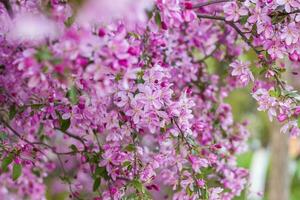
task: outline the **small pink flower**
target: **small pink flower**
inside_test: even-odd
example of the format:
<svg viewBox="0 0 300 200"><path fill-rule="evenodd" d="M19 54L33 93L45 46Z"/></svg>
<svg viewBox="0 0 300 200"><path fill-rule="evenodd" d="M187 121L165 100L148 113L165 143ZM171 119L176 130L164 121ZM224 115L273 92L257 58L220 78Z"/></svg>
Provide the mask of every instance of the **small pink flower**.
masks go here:
<svg viewBox="0 0 300 200"><path fill-rule="evenodd" d="M238 7L238 5L234 2L230 2L226 3L223 7L225 14L226 17L224 18L228 21L233 21L235 22L239 20L240 16L243 16L248 14L248 10L244 7Z"/></svg>
<svg viewBox="0 0 300 200"><path fill-rule="evenodd" d="M276 3L281 6L284 6L286 12L289 12L287 13L291 12L291 9L294 8L299 8L300 5L299 1L295 0L276 0Z"/></svg>
<svg viewBox="0 0 300 200"><path fill-rule="evenodd" d="M199 172L201 168L203 168L208 167L208 163L207 159L201 158L200 158L196 156L189 155L189 161L191 162L193 170L196 172Z"/></svg>
<svg viewBox="0 0 300 200"><path fill-rule="evenodd" d="M294 111L294 113L297 117L300 113L300 106L297 106Z"/></svg>
<svg viewBox="0 0 300 200"><path fill-rule="evenodd" d="M140 119L144 114L143 108L144 106L143 104L135 99L132 99L131 104L130 102L131 107L132 108L128 110L125 114L128 116L132 117L132 119L135 124L139 123Z"/></svg>
<svg viewBox="0 0 300 200"><path fill-rule="evenodd" d="M278 121L281 122L285 121L288 117L286 114L279 114L277 117Z"/></svg>
<svg viewBox="0 0 300 200"><path fill-rule="evenodd" d="M161 92L160 90L156 90L154 91L153 89L146 85L146 86L143 85L139 87L140 93L135 97L143 103L145 104L145 109L146 111L151 109L153 107L156 109L160 109L162 105L161 100L160 102Z"/></svg>
<svg viewBox="0 0 300 200"><path fill-rule="evenodd" d="M249 82L250 80L253 81L254 81L254 78L252 73L249 68L250 64L249 62L236 61L230 64L230 65L233 69L231 73L231 75L237 77L242 87L246 86Z"/></svg>
<svg viewBox="0 0 300 200"><path fill-rule="evenodd" d="M290 45L296 43L297 43L297 42L299 38L299 30L296 26L295 22L291 22L293 23L289 23L283 30L281 34L281 37L280 38L284 40L286 44L286 45Z"/></svg>
<svg viewBox="0 0 300 200"><path fill-rule="evenodd" d="M129 97L127 96L127 92L123 91L121 91L117 93L114 97L114 103L119 107L123 107L128 103Z"/></svg>
<svg viewBox="0 0 300 200"><path fill-rule="evenodd" d="M275 98L270 96L267 90L265 89L259 88L253 95L253 97L258 101L259 105L258 110L261 111L267 111L270 121L272 121L272 119L275 115L276 117L276 111L275 107L277 104L277 102Z"/></svg>

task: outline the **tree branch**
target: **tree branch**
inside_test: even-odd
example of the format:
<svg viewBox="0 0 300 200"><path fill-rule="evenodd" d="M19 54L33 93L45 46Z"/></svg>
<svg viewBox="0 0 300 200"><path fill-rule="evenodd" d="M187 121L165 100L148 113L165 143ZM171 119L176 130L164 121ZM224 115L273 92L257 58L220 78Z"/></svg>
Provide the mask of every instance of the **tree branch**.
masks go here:
<svg viewBox="0 0 300 200"><path fill-rule="evenodd" d="M7 11L7 12L12 19L14 16L12 8L10 3L9 0L0 0L0 1L4 6Z"/></svg>
<svg viewBox="0 0 300 200"><path fill-rule="evenodd" d="M260 55L260 51L256 49L250 41L245 35L237 26L234 22L228 21L223 17L217 16L207 15L197 14L198 18L201 18L210 19L222 21L233 28L241 37L244 41L245 42L254 50L257 55Z"/></svg>
<svg viewBox="0 0 300 200"><path fill-rule="evenodd" d="M192 6L192 9L196 9L206 6L214 4L228 2L233 1L231 0L214 0L210 1L201 3L198 3Z"/></svg>

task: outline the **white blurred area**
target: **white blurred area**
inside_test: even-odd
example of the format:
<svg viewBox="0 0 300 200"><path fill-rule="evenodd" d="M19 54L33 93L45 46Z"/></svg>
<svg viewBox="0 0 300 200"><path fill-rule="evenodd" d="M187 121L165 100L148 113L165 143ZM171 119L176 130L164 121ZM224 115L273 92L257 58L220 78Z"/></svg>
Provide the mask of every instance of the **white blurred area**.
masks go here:
<svg viewBox="0 0 300 200"><path fill-rule="evenodd" d="M264 193L265 189L267 174L267 170L269 162L270 153L268 149L265 149L261 148L254 153L250 169L250 181L249 179L250 185L248 197L248 200L261 200L263 199L263 195L259 195Z"/></svg>
<svg viewBox="0 0 300 200"><path fill-rule="evenodd" d="M58 37L59 35L59 28L55 22L45 16L41 14L21 13L17 14L10 24L9 29L7 36L11 41L24 42L34 42L32 43L38 42L36 43L41 42L45 40L46 39L52 40Z"/></svg>
<svg viewBox="0 0 300 200"><path fill-rule="evenodd" d="M84 26L99 25L106 25L112 22L117 20L121 20L126 21L126 24L132 25L136 23L141 23L146 22L147 16L145 11L152 8L153 4L153 0L88 0L79 11L77 18L77 23Z"/></svg>

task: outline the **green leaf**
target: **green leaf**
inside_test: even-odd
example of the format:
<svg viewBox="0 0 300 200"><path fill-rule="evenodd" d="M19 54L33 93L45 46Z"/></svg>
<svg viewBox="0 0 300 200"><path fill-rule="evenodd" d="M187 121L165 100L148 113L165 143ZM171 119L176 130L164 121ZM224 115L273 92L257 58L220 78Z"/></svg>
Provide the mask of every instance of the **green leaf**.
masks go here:
<svg viewBox="0 0 300 200"><path fill-rule="evenodd" d="M137 149L136 148L134 144L130 144L126 146L124 150L129 152L133 152Z"/></svg>
<svg viewBox="0 0 300 200"><path fill-rule="evenodd" d="M73 144L72 145L71 144L69 148L75 153L79 151L78 150L77 147Z"/></svg>
<svg viewBox="0 0 300 200"><path fill-rule="evenodd" d="M254 35L257 33L257 25L255 23L252 27L251 33Z"/></svg>
<svg viewBox="0 0 300 200"><path fill-rule="evenodd" d="M71 15L73 16L68 17L66 21L64 23L66 27L72 27L70 26L74 23L75 19L75 14Z"/></svg>
<svg viewBox="0 0 300 200"><path fill-rule="evenodd" d="M244 23L245 25L247 21L249 16L244 16L240 17L240 23L244 25Z"/></svg>
<svg viewBox="0 0 300 200"><path fill-rule="evenodd" d="M55 111L58 116L59 120L60 128L60 130L64 132L69 128L71 123L70 119L63 119L60 113L58 112L60 111L55 110L57 111Z"/></svg>
<svg viewBox="0 0 300 200"><path fill-rule="evenodd" d="M105 180L109 180L108 172L107 171L105 167L101 167L97 166L97 167L94 174L95 178L100 177L104 178Z"/></svg>
<svg viewBox="0 0 300 200"><path fill-rule="evenodd" d="M145 189L143 185L139 180L135 179L131 181L131 184L138 192L145 193Z"/></svg>
<svg viewBox="0 0 300 200"><path fill-rule="evenodd" d="M285 21L284 20L286 16L287 15L281 15L279 12L277 15L277 13L273 15L271 19L272 24L274 24L274 25L283 22L281 21Z"/></svg>
<svg viewBox="0 0 300 200"><path fill-rule="evenodd" d="M279 97L280 95L280 90L270 90L269 93L270 96L275 97Z"/></svg>
<svg viewBox="0 0 300 200"><path fill-rule="evenodd" d="M264 67L260 70L259 75L260 75L264 74L267 70L268 69Z"/></svg>
<svg viewBox="0 0 300 200"><path fill-rule="evenodd" d="M125 161L122 165L123 167L127 167L131 165L131 162L129 161Z"/></svg>
<svg viewBox="0 0 300 200"><path fill-rule="evenodd" d="M50 51L47 47L40 47L42 48L38 49L35 55L36 58L39 62L46 61L50 60L52 57L52 55Z"/></svg>
<svg viewBox="0 0 300 200"><path fill-rule="evenodd" d="M117 75L116 73L115 80L116 82L117 80L117 82L121 80L122 78L122 76L119 72Z"/></svg>
<svg viewBox="0 0 300 200"><path fill-rule="evenodd" d="M78 99L78 91L76 87L74 86L73 86L68 90L67 95L67 96L70 102L74 105L78 104L79 100Z"/></svg>
<svg viewBox="0 0 300 200"><path fill-rule="evenodd" d="M13 159L13 156L12 155L8 155L8 157L5 157L2 161L1 167L3 171L7 172L8 170L8 166L12 163Z"/></svg>
<svg viewBox="0 0 300 200"><path fill-rule="evenodd" d="M0 140L3 141L7 139L8 137L8 135L4 132L0 132Z"/></svg>
<svg viewBox="0 0 300 200"><path fill-rule="evenodd" d="M11 105L13 106L10 106L9 111L9 120L12 120L15 116L17 114L17 110L15 105Z"/></svg>
<svg viewBox="0 0 300 200"><path fill-rule="evenodd" d="M60 127L62 131L67 131L67 130L70 126L71 122L70 119L65 119L67 120L61 119L60 120L60 126L62 127Z"/></svg>
<svg viewBox="0 0 300 200"><path fill-rule="evenodd" d="M95 192L99 187L101 183L101 179L102 178L98 177L96 178L95 178L93 186L93 191Z"/></svg>
<svg viewBox="0 0 300 200"><path fill-rule="evenodd" d="M32 171L32 173L38 177L41 177L41 171L39 169L35 168L33 168Z"/></svg>
<svg viewBox="0 0 300 200"><path fill-rule="evenodd" d="M142 197L139 197L137 193L132 193L122 198L122 200L142 200L142 199ZM145 199L143 199L143 200L147 200Z"/></svg>
<svg viewBox="0 0 300 200"><path fill-rule="evenodd" d="M13 167L12 177L14 181L16 180L21 176L22 172L22 165L18 164L14 164Z"/></svg>
<svg viewBox="0 0 300 200"><path fill-rule="evenodd" d="M44 128L44 124L42 123L40 123L37 133L37 135L39 135L40 136L43 132Z"/></svg>
<svg viewBox="0 0 300 200"><path fill-rule="evenodd" d="M190 188L191 187L186 187L186 193L190 196L192 196L193 192Z"/></svg>
<svg viewBox="0 0 300 200"><path fill-rule="evenodd" d="M70 177L66 176L59 176L60 179L65 183L69 183L70 185L71 181Z"/></svg>
<svg viewBox="0 0 300 200"><path fill-rule="evenodd" d="M300 128L300 116L297 120L298 127Z"/></svg>
<svg viewBox="0 0 300 200"><path fill-rule="evenodd" d="M44 104L34 104L30 106L32 107L30 108L35 109L40 109L44 107Z"/></svg>
<svg viewBox="0 0 300 200"><path fill-rule="evenodd" d="M161 17L159 12L156 12L155 17L155 21L157 25L161 28L162 26L162 22Z"/></svg>
<svg viewBox="0 0 300 200"><path fill-rule="evenodd" d="M138 84L142 84L145 83L144 79L136 79L136 83Z"/></svg>

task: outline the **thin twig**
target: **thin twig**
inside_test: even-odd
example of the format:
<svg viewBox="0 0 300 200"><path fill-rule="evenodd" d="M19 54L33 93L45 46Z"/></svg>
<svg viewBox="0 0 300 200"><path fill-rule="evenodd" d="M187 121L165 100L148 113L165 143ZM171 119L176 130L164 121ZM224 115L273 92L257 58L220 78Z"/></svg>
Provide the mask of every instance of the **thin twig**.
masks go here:
<svg viewBox="0 0 300 200"><path fill-rule="evenodd" d="M85 151L86 150L88 149L85 143L85 139L82 138L76 135L72 134L67 131L62 130L59 128L55 128L55 129L60 131L67 135L68 136L74 139L79 141L80 142L81 142L84 147Z"/></svg>
<svg viewBox="0 0 300 200"><path fill-rule="evenodd" d="M214 0L210 1L201 3L198 3L192 6L192 9L196 9L206 6L214 4L228 2L233 1L231 0Z"/></svg>
<svg viewBox="0 0 300 200"><path fill-rule="evenodd" d="M9 1L10 0L0 0L0 1L4 6L7 11L7 12L12 19L14 16L12 7Z"/></svg>
<svg viewBox="0 0 300 200"><path fill-rule="evenodd" d="M228 21L223 17L219 16L207 15L197 14L198 18L202 18L209 19L217 20L225 22L225 23L233 28L241 37L244 41L245 42L254 50L257 55L260 55L260 51L256 49L250 41L245 35L237 26L234 22Z"/></svg>

